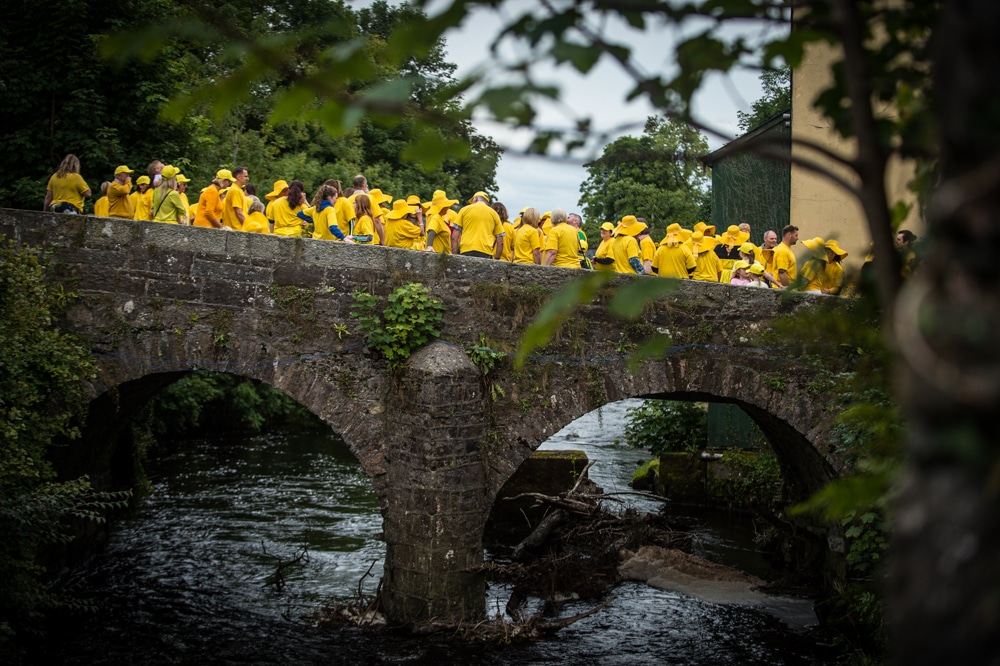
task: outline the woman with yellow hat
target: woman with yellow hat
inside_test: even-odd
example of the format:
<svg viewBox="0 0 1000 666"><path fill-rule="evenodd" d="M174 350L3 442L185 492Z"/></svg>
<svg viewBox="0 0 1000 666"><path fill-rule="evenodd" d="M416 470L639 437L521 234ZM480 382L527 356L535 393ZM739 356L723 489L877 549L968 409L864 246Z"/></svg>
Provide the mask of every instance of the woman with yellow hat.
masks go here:
<svg viewBox="0 0 1000 666"><path fill-rule="evenodd" d="M673 223L668 226L666 235L659 245L652 261L651 267L652 273L661 277L681 279L688 278L692 275L696 267L696 260L691 250L685 243L691 232L683 228L677 223Z"/></svg>
<svg viewBox="0 0 1000 666"><path fill-rule="evenodd" d="M384 217L384 226L385 236L383 244L388 247L394 247L404 249L413 249L415 242L419 241L422 235L420 227L410 218L416 214L414 208L403 199L394 200L392 208Z"/></svg>
<svg viewBox="0 0 1000 666"><path fill-rule="evenodd" d="M151 196L151 207L150 212L152 221L174 224L186 224L187 218L187 208L177 190L177 177L180 169L168 164L163 167L160 174L162 180Z"/></svg>
<svg viewBox="0 0 1000 666"><path fill-rule="evenodd" d="M522 223L515 233L514 244L513 264L531 264L540 265L542 260L541 254L542 236L538 226L540 222L540 214L537 208L529 207L523 210L521 216Z"/></svg>
<svg viewBox="0 0 1000 666"><path fill-rule="evenodd" d="M805 283L802 291L823 292L825 288L827 255L824 241L820 236L802 241L808 252L804 259L804 263L801 270L801 276Z"/></svg>
<svg viewBox="0 0 1000 666"><path fill-rule="evenodd" d="M841 248L835 239L827 240L825 244L827 252L827 261L825 269L825 281L823 293L839 295L843 286L844 276L844 270L842 262L849 254Z"/></svg>
<svg viewBox="0 0 1000 666"><path fill-rule="evenodd" d="M696 280L712 282L719 282L721 271L720 261L714 250L716 239L705 235L702 231L694 231L687 242L688 246L695 258L696 265L691 277Z"/></svg>
<svg viewBox="0 0 1000 666"><path fill-rule="evenodd" d="M207 228L224 229L222 218L223 207L222 203L221 192L232 184L233 176L229 169L220 169L210 184L200 193L194 216L194 226Z"/></svg>
<svg viewBox="0 0 1000 666"><path fill-rule="evenodd" d="M722 235L718 237L716 245L714 249L716 254L720 258L721 274L720 281L726 283L730 282L732 268L735 263L741 260L741 245L749 240L750 234L740 230L737 225L730 225Z"/></svg>
<svg viewBox="0 0 1000 666"><path fill-rule="evenodd" d="M437 190L427 208L427 216L425 224L426 237L424 250L445 254L450 254L452 250L451 228L445 216L447 211L451 211L451 207L459 201L448 199L443 190Z"/></svg>
<svg viewBox="0 0 1000 666"><path fill-rule="evenodd" d="M276 235L290 237L300 237L304 235L304 228L308 225L308 221L299 217L298 213L305 209L306 199L303 182L299 180L294 180L289 183L287 194L282 197L277 197L272 203L271 210L274 227L272 233Z"/></svg>
<svg viewBox="0 0 1000 666"><path fill-rule="evenodd" d="M273 183L272 191L264 195L268 202L265 206L265 215L273 232L274 225L273 205L276 200L287 195L288 189L288 184L284 179L279 179Z"/></svg>
<svg viewBox="0 0 1000 666"><path fill-rule="evenodd" d="M596 270L610 272L615 271L612 249L613 235L615 225L609 222L603 222L600 228L601 241L595 251L593 262Z"/></svg>
<svg viewBox="0 0 1000 666"><path fill-rule="evenodd" d="M141 175L136 180L136 190L132 192L130 196L132 200L133 208L133 220L148 220L152 219L151 213L152 197L151 181L149 175Z"/></svg>
<svg viewBox="0 0 1000 666"><path fill-rule="evenodd" d="M370 200L372 215L371 215L374 228L374 244L385 244L385 216L389 209L384 205L393 201L392 196L383 192L379 189L373 189L368 192L368 196Z"/></svg>

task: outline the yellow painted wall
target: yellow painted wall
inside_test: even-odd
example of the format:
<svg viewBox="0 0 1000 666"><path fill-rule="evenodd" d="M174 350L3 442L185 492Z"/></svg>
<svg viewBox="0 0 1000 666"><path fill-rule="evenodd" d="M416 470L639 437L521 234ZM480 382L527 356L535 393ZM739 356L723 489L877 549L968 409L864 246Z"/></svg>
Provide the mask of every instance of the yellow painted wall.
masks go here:
<svg viewBox="0 0 1000 666"><path fill-rule="evenodd" d="M794 248L799 258L806 252L800 241L817 236L827 239L834 238L850 253L844 264L847 269L859 267L867 252L871 239L860 204L849 194L828 180L793 164L791 171L790 219L799 229L800 244ZM831 62L840 57L838 48L825 43L814 43L808 48L801 64L792 74L792 136L822 145L839 155L853 157L855 150L854 141L844 141L831 129L830 121L811 108L813 101L832 81ZM912 172L912 167L897 162L890 165L886 184L890 202L902 200L912 204L910 215L901 228L910 229L919 236L923 234L924 225L918 214L915 196L905 188ZM793 144L792 155L816 159L846 178L848 174L829 160Z"/></svg>

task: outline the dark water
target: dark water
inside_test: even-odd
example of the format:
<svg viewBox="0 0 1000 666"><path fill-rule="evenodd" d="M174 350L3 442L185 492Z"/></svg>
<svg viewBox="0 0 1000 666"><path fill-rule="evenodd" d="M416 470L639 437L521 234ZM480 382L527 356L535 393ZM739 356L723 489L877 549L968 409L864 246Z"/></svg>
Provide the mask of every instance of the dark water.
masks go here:
<svg viewBox="0 0 1000 666"><path fill-rule="evenodd" d="M328 433L275 433L241 440L197 440L157 460L151 469L154 491L137 513L117 526L107 549L84 573L98 611L92 615L65 618L34 661L47 664L424 664L477 662L488 664L833 664L835 652L814 639L808 602L779 599L757 606L720 605L634 583L619 585L608 608L565 629L548 641L502 646L460 642L443 636L415 638L401 633L316 628L311 617L326 602L353 598L360 583L371 594L382 571L381 519L369 481L342 441ZM555 435L545 448L581 448L598 461L590 475L608 491L624 490L642 454L615 444L629 400L588 415ZM700 546L705 554L763 576L767 566L753 548L747 527L698 516L685 517L696 522ZM278 562L293 559L306 548L302 563L287 568L281 590L267 582ZM491 615L507 601L507 589L491 588L486 603ZM589 601L560 604L559 617L588 610ZM639 509L656 508L640 500Z"/></svg>

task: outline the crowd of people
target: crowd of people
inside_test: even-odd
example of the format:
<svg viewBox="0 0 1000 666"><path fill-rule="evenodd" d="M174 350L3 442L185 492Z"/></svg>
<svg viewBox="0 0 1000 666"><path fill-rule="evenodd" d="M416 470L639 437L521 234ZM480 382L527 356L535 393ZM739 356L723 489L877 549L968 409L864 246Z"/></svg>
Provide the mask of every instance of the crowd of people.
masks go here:
<svg viewBox="0 0 1000 666"><path fill-rule="evenodd" d="M98 216L183 224L229 231L298 236L360 244L374 244L437 253L453 253L511 262L698 280L780 290L792 288L838 295L844 286L844 251L834 239L811 238L802 242L808 251L800 271L792 248L798 241L798 227L789 224L778 233L770 229L763 234L761 245L753 244L748 224L732 225L718 235L714 226L699 221L692 230L671 223L658 243L646 219L628 214L616 223L604 222L600 228L601 242L591 252L580 215L557 208L544 213L533 207L524 208L512 221L504 204L492 201L486 192L477 192L457 211L459 202L438 189L428 202L413 194L396 199L378 189L370 189L364 175L355 176L347 189L337 180L326 180L310 199L301 180L277 180L261 200L245 166L219 170L195 198L187 193L189 179L175 167L156 160L132 183L134 170L123 164L115 169L113 180L103 183L93 213ZM52 212L82 213L84 200L92 191L80 175L80 161L70 153L49 180L43 207ZM915 238L910 231L900 231L896 241L911 244Z"/></svg>

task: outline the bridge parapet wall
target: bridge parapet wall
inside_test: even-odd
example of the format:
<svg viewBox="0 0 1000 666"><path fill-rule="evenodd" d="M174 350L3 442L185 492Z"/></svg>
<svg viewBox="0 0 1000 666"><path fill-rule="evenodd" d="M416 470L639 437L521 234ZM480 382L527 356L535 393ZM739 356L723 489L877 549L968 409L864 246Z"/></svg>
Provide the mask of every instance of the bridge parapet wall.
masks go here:
<svg viewBox="0 0 1000 666"><path fill-rule="evenodd" d="M617 320L605 309L611 286L564 323L553 340L520 370L504 355L470 385L471 361L455 376L413 367L393 373L382 359L368 351L351 309L357 288L382 296L408 282L422 282L445 304L441 342L463 352L481 345L502 353L514 352L529 322L550 295L582 273L574 270L506 264L482 259L160 224L0 209L0 235L52 251L55 277L81 295L66 314L64 325L90 343L99 360L99 377L93 388L95 404L127 418L158 387L191 370L213 370L251 377L288 393L340 433L372 479L386 522L387 568L399 578L390 593L402 618L414 619L422 613L478 616L481 610L468 608L477 584L462 592L458 568L473 565L480 542L470 544L459 533L479 536L498 490L543 440L579 416L614 401L639 395L739 403L768 433L796 496L805 496L834 475L839 463L821 445L832 420L831 402L807 390L816 368L765 336L774 317L821 308L849 308L848 300L682 280L673 292L650 303L634 321ZM450 390L468 415L467 436L445 438L456 473L435 469L434 439L420 420L449 406L443 395ZM671 350L664 357L630 367L626 356L649 336L663 336ZM414 534L444 524L447 537L414 549ZM446 515L432 510L445 496L465 498ZM436 484L433 495L411 483L415 469ZM612 286L659 279L618 276ZM105 419L95 423L120 423L126 418ZM116 439L99 432L94 441Z"/></svg>

